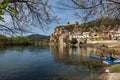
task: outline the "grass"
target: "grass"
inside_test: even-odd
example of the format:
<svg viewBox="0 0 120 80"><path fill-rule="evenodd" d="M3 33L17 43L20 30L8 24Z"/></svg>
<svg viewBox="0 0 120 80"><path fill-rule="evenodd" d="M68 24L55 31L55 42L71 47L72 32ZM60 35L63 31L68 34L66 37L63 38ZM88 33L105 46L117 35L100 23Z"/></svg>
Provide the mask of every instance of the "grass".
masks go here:
<svg viewBox="0 0 120 80"><path fill-rule="evenodd" d="M120 46L113 46L115 47L110 47L113 48L120 48Z"/></svg>
<svg viewBox="0 0 120 80"><path fill-rule="evenodd" d="M107 69L111 70L109 71L111 72L115 72L120 73L120 64L116 64L114 65L113 65Z"/></svg>

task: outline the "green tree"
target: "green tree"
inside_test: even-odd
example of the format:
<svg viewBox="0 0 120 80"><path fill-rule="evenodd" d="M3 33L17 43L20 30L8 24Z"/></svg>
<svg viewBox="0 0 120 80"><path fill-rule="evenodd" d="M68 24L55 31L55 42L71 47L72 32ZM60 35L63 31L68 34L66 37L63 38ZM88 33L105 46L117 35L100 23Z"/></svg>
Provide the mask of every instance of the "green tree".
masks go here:
<svg viewBox="0 0 120 80"><path fill-rule="evenodd" d="M72 44L76 44L78 42L76 38L72 38L71 43Z"/></svg>
<svg viewBox="0 0 120 80"><path fill-rule="evenodd" d="M0 44L4 44L2 45L6 44L6 42L8 39L6 36L2 35L0 35Z"/></svg>
<svg viewBox="0 0 120 80"><path fill-rule="evenodd" d="M0 35L0 45L8 46L8 45L12 46L10 45L32 45L33 43L33 41L27 38L22 36L12 37L7 37L3 35Z"/></svg>

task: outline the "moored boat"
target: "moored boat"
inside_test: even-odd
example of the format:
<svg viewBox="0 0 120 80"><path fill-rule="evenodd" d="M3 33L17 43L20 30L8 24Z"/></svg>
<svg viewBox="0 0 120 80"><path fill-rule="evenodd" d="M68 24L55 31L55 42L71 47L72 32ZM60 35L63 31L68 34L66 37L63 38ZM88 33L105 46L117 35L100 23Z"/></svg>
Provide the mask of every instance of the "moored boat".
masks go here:
<svg viewBox="0 0 120 80"><path fill-rule="evenodd" d="M104 57L93 55L89 55L90 58L100 59L103 58L104 59L108 57L109 56L104 56Z"/></svg>
<svg viewBox="0 0 120 80"><path fill-rule="evenodd" d="M110 59L106 60L103 60L103 63L110 64L120 64L120 57L119 59L113 60L108 60Z"/></svg>

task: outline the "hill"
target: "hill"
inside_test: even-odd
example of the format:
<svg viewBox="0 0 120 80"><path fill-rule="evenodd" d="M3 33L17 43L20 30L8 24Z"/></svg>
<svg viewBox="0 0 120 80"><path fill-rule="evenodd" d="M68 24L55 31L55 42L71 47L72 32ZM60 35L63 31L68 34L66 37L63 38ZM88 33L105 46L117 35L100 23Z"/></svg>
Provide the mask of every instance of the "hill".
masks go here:
<svg viewBox="0 0 120 80"><path fill-rule="evenodd" d="M116 30L116 29L120 28L119 25L120 27L120 19L116 18L111 18L105 17L107 18L99 18L95 20L85 23L84 23L79 26L83 29L85 30L83 31L89 31L96 32L100 32L112 30Z"/></svg>
<svg viewBox="0 0 120 80"><path fill-rule="evenodd" d="M57 42L59 42L63 43L63 42L67 43L71 42L68 40L71 40L74 36L74 38L78 38L78 37L82 39L80 40L86 42L86 38L89 37L90 40L106 40L115 39L119 39L120 36L118 36L120 29L120 19L116 18L106 17L102 17L100 18L99 18L95 20L90 21L85 23L80 24L76 22L72 23L69 22L69 23L62 25L58 26L54 29L54 33L51 36L50 41L53 43L57 44Z"/></svg>
<svg viewBox="0 0 120 80"><path fill-rule="evenodd" d="M47 36L38 34L31 34L33 35L25 36L28 38L34 41L41 41L45 39L49 39L50 37L51 36Z"/></svg>
<svg viewBox="0 0 120 80"><path fill-rule="evenodd" d="M72 33L77 32L82 32L80 33L85 32L103 32L113 30L118 30L120 27L120 19L116 18L112 18L106 17L107 18L101 17L103 18L99 18L95 20L80 24L73 24L61 25L57 27L56 27L55 31L58 27L60 31L61 30L67 31L66 30Z"/></svg>

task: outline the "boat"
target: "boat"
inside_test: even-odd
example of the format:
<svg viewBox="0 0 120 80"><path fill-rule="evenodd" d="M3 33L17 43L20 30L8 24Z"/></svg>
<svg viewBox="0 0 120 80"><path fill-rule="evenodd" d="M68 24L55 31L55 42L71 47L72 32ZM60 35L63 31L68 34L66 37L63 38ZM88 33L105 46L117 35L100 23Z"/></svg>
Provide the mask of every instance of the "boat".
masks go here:
<svg viewBox="0 0 120 80"><path fill-rule="evenodd" d="M91 55L89 56L90 58L101 59L101 56Z"/></svg>
<svg viewBox="0 0 120 80"><path fill-rule="evenodd" d="M114 60L110 60L109 57L111 56L107 56L103 57L103 63L108 64L120 64L120 58ZM101 56L92 55L89 56L90 58L101 59Z"/></svg>
<svg viewBox="0 0 120 80"><path fill-rule="evenodd" d="M113 60L108 60L110 59L106 60L103 60L103 63L108 64L120 64L120 57L119 59Z"/></svg>
<svg viewBox="0 0 120 80"><path fill-rule="evenodd" d="M105 56L102 58L101 56L91 55L88 56L91 58L100 59L102 59L100 58L105 59L109 56Z"/></svg>

